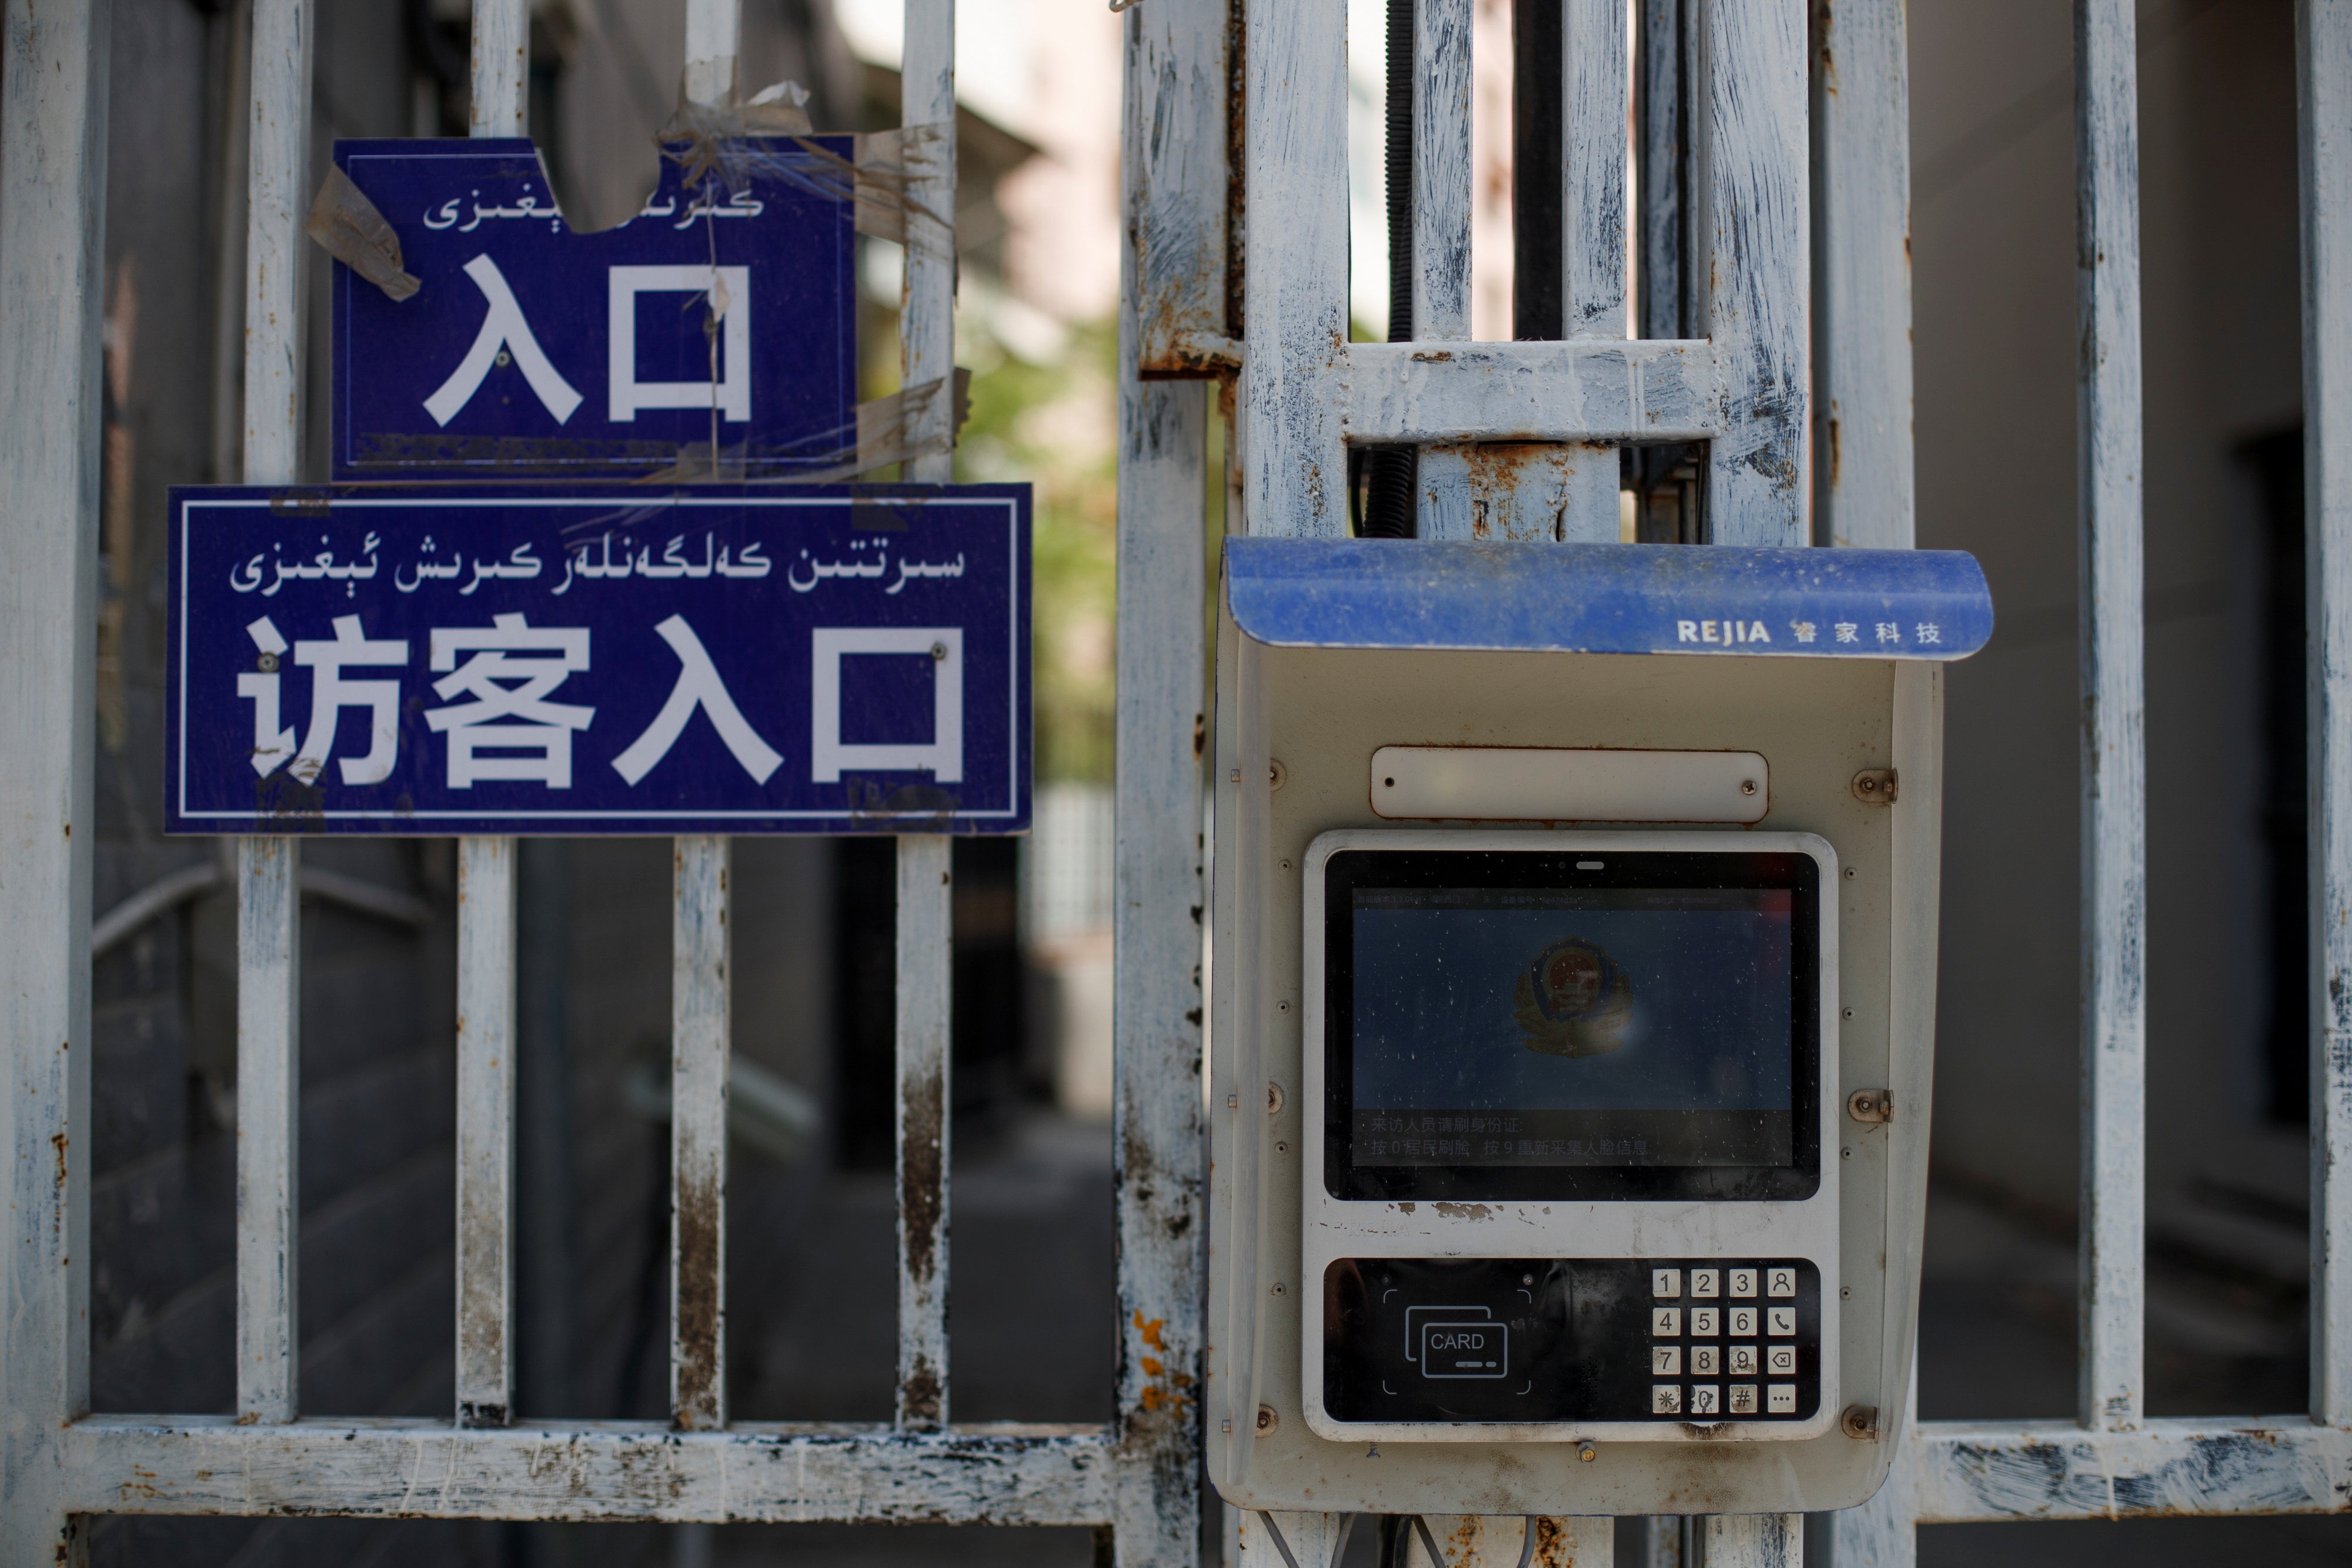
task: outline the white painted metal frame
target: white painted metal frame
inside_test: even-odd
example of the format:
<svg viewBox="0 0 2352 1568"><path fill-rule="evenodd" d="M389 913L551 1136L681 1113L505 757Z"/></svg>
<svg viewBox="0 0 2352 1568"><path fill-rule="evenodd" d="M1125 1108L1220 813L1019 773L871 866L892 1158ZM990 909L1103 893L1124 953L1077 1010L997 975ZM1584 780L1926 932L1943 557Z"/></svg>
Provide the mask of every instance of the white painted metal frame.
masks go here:
<svg viewBox="0 0 2352 1568"><path fill-rule="evenodd" d="M947 1424L945 1121L901 1147L902 1209L935 1197L929 1271L919 1223L903 1234L899 1418L887 1427L727 1423L720 1350L727 958L724 840L678 843L674 1174L708 1246L675 1247L681 1298L708 1287L713 1310L672 1343L677 1429L659 1422L511 1427L511 843L464 845L460 983L459 1410L447 1421L300 1419L294 1377L299 842L253 838L239 844L241 1057L236 1416L92 1417L86 1412L91 697L108 7L7 2L0 52L0 884L15 936L0 949L0 1027L6 1029L9 1246L0 1253L0 1558L76 1560L79 1515L111 1511L690 1521L803 1520L1109 1524L1125 1564L1189 1560L1196 1535L1202 586L1205 411L1197 389L1138 379L1172 370L1235 370L1223 268L1233 240L1217 134L1226 83L1223 7L1213 0L1158 0L1126 16L1129 123L1124 181L1134 238L1121 330L1118 974L1120 1338L1117 1419L1017 1433ZM1838 1553L1849 1563L1907 1563L1915 1522L2335 1511L2352 1494L2352 0L2300 0L2307 492L2312 586L2313 1385L2309 1413L2245 1419L2149 1420L2140 1409L2137 334L2131 12L2122 0L2079 0L2084 278L2084 693L2095 718L2085 746L2085 1353L2083 1418L2074 1422L1920 1424L1906 1418L1894 1475L1879 1498L1837 1518ZM1702 300L1706 340L1612 343L1601 291L1568 293L1596 334L1554 344L1349 345L1344 341L1343 57L1337 0L1248 0L1250 191L1286 214L1250 247L1240 479L1257 532L1339 533L1345 442L1714 438L1720 458L1749 440L1717 538L1799 543L1816 496L1826 539L1871 546L1911 542L1907 146L1902 0L1814 0L1815 207L1822 238L1810 328L1801 98L1701 89L1702 191L1712 224L1727 203L1761 214L1757 245L1773 258ZM310 0L255 0L247 244L247 476L297 478ZM946 1103L947 843L902 842L900 1088L903 1125ZM1711 0L1699 28L1702 58L1754 61L1760 80L1781 84L1804 36L1795 6ZM520 130L525 11L521 0L478 0L475 130ZM952 0L908 0L909 123L947 119ZM906 367L910 379L944 372L953 275L909 256ZM698 97L735 90L730 0L693 0L689 73ZM1783 1518L1706 1522L1710 1563L1793 1562L1796 1532ZM1804 437L1809 336L1824 461L1815 485ZM1589 19L1566 27L1573 73L1600 58ZM1612 89L1578 75L1570 116Z"/></svg>
<svg viewBox="0 0 2352 1568"><path fill-rule="evenodd" d="M1840 1566L1912 1562L1915 1523L2344 1510L2352 1484L2352 318L2342 282L2352 241L2346 165L2352 157L2352 0L2299 0L2307 480L2312 628L2313 1385L2308 1416L2152 1421L2142 1410L2145 809L2142 748L2137 120L2132 12L2126 0L2076 0L2082 321L2084 1067L2082 1416L2074 1422L1920 1424L1906 1412L1895 1471L1876 1500L1835 1519ZM1906 37L1902 0L1813 0L1814 211L1820 225L1809 329L1798 287L1764 296L1717 286L1696 301L1712 343L1489 345L1428 352L1409 345L1343 345L1328 331L1332 227L1344 221L1307 193L1337 104L1318 89L1334 30L1315 6L1259 5L1252 9L1251 56L1283 68L1253 73L1252 125L1277 117L1248 173L1255 191L1288 159L1302 172L1281 186L1283 210L1298 220L1252 249L1247 495L1255 531L1338 533L1345 522L1320 487L1336 440L1560 439L1563 404L1591 410L1588 388L1605 388L1607 413L1588 430L1622 438L1681 419L1677 436L1715 439L1719 487L1728 411L1748 398L1805 391L1799 382L1730 384L1731 340L1743 329L1769 352L1811 330L1823 469L1750 463L1714 537L1741 542L1798 542L1748 521L1776 516L1755 497L1813 489L1823 543L1898 549L1913 543ZM1737 128L1702 87L1698 234L1740 188L1781 221L1807 204L1726 161L1726 150L1761 161L1807 132L1777 101ZM1723 0L1701 9L1698 71L1725 57L1785 58L1799 22L1794 9ZM1789 1521L1714 1520L1706 1521L1709 1561L1793 1562L1800 1549ZM1581 87L1570 55L1570 116Z"/></svg>
<svg viewBox="0 0 2352 1568"><path fill-rule="evenodd" d="M514 1342L517 1070L516 985L519 847L514 838L461 838L458 859L457 1184L457 1420L465 1427L504 1427L513 1417L516 1358ZM480 0L474 7L468 134L479 137L512 137L526 134L529 0Z"/></svg>
<svg viewBox="0 0 2352 1568"><path fill-rule="evenodd" d="M1625 170L1631 79L1624 5L1607 0L1563 0L1563 341L1468 343L1470 0L1417 0L1413 183L1413 342L1369 345L1347 340L1346 20L1344 0L1245 0L1244 183L1251 209L1280 215L1249 234L1237 442L1243 455L1243 528L1251 534L1338 537L1349 531L1345 447L1352 442L1419 444L1421 537L1470 538L1486 531L1471 494L1479 443L1565 443L1552 538L1604 541L1619 538L1615 443L1707 440L1709 529L1716 541L1756 545L1808 544L1812 511L1807 13L1786 0L1694 0L1694 239L1688 266L1707 283L1696 298L1696 339L1626 341ZM1710 1563L1743 1567L1795 1561L1800 1537L1792 1518L1709 1521ZM1236 1551L1246 1568L1297 1567L1276 1536L1244 1529Z"/></svg>
<svg viewBox="0 0 2352 1568"><path fill-rule="evenodd" d="M238 844L236 1351L236 1410L249 1424L294 1420L298 1403L299 995L299 840L247 837ZM301 276L306 245L301 230L310 159L310 96L315 0L254 0L251 37L244 469L247 484L287 484L299 480L303 419Z"/></svg>
<svg viewBox="0 0 2352 1568"><path fill-rule="evenodd" d="M1914 1562L1916 1523L2343 1511L2352 1490L2352 1186L2343 1154L2352 1135L2352 1013L2343 979L2352 964L2352 705L2345 699L2352 651L2352 493L2344 462L2352 450L2352 319L2342 282L2352 250L2352 208L2344 198L2352 148L2352 2L2299 0L2297 24L2302 190L2310 687L2312 956L2312 1386L2308 1413L2242 1418L2150 1419L2144 1414L2145 773L2142 753L2141 420L2134 9L2127 0L2075 0L2082 579L2084 1062L2080 1402L2077 1420L2026 1423L1920 1422L1906 1413L1893 1475L1877 1498L1835 1520L1840 1567L1891 1568ZM1836 0L1836 94L1821 95L1827 263L1827 439L1833 453L1828 520L1837 543L1910 544L1907 289L1888 255L1895 217L1907 202L1901 0ZM1884 496L1895 530L1874 531L1869 513Z"/></svg>
<svg viewBox="0 0 2352 1568"><path fill-rule="evenodd" d="M1719 542L1806 543L1811 510L1806 24L1799 5L1696 0L1699 199L1695 266L1704 277L1699 339L1625 341L1625 158L1631 66L1623 6L1599 0L1565 0L1563 227L1569 340L1468 345L1470 0L1420 0L1416 19L1412 267L1415 342L1375 345L1347 341L1346 26L1343 0L1247 0L1244 182L1252 206L1284 215L1250 236L1241 398L1246 528L1253 533L1337 535L1347 531L1345 446L1354 442L1421 444L1423 537L1472 537L1478 526L1468 495L1472 444L1710 441L1710 526ZM1577 463L1553 538L1616 538L1618 486L1612 464Z"/></svg>
<svg viewBox="0 0 2352 1568"><path fill-rule="evenodd" d="M0 1563L78 1561L79 1515L126 1512L593 1520L1078 1524L1105 1529L1127 1568L1190 1558L1198 1542L1202 793L1204 413L1197 389L1128 384L1122 405L1117 1038L1118 1413L1108 1426L953 1427L949 1418L947 1345L951 842L933 834L899 840L897 997L900 1218L899 1392L890 1425L730 1423L724 1359L730 841L709 835L675 841L673 940L671 1420L519 1423L513 1406L516 841L460 841L457 1406L449 1420L321 1420L299 1416L296 1316L300 845L291 837L239 841L239 1154L236 1415L91 1417L87 1409L89 1031L98 372L109 7L7 3L0 136L0 340L17 372L0 380L0 733L49 743L0 747L0 895L20 936L0 952L0 1015L7 1032L10 1246L1 1255ZM245 433L248 482L299 478L303 245L313 0L255 0ZM472 133L524 133L528 0L476 0ZM1178 59L1198 72L1190 99L1221 116L1223 26L1167 0L1126 20L1130 78ZM953 258L919 246L907 256L901 329L907 380L943 378L952 369ZM906 0L905 122L953 121L953 0ZM699 103L735 101L740 0L688 0L686 91ZM908 153L923 205L954 210L954 149L951 137ZM1170 196L1131 140L1126 179L1133 205ZM1223 231L1182 265L1215 267L1222 294ZM911 479L950 480L951 456L918 459ZM1221 152L1190 183L1223 200ZM1231 355L1232 341L1199 329L1186 352ZM1143 334L1130 312L1120 338L1131 366Z"/></svg>
<svg viewBox="0 0 2352 1568"><path fill-rule="evenodd" d="M13 936L0 946L0 1025L10 1149L5 1182L9 1229L0 1262L0 1556L10 1563L72 1563L78 1552L61 1435L88 1409L89 1181L90 960L100 409L109 8L7 0L0 57L0 298L13 302L0 319L0 888Z"/></svg>

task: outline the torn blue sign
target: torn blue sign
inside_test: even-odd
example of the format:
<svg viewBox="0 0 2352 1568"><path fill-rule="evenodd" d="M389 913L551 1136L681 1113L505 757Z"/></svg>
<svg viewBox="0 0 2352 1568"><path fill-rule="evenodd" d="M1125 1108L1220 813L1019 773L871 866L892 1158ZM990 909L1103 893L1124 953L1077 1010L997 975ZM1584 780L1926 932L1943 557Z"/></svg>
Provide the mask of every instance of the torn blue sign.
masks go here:
<svg viewBox="0 0 2352 1568"><path fill-rule="evenodd" d="M339 492L194 486L172 492L166 816L168 831L446 834L1022 832L1031 815L1030 495L1027 486L702 486L682 490L542 485L425 485Z"/></svg>
<svg viewBox="0 0 2352 1568"><path fill-rule="evenodd" d="M751 141L758 155L730 161L734 189L714 169L692 183L677 159L664 158L660 184L641 213L614 229L583 235L565 224L532 143L526 139L338 141L335 162L391 224L419 292L397 302L338 262L334 267L332 473L337 479L541 476L637 477L678 465L682 447L696 447L751 477L814 475L845 464L856 453L853 138L839 136Z"/></svg>

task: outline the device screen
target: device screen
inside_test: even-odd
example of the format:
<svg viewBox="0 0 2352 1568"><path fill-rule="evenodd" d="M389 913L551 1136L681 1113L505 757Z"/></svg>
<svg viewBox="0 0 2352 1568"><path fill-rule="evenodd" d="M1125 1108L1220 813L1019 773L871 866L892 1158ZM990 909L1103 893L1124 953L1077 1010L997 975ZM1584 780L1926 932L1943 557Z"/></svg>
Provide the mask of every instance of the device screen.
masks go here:
<svg viewBox="0 0 2352 1568"><path fill-rule="evenodd" d="M1818 871L1811 857L1782 853L1350 851L1333 855L1326 868L1327 1180L1334 1197L1363 1198L1790 1197L1809 1195L1818 1183Z"/></svg>

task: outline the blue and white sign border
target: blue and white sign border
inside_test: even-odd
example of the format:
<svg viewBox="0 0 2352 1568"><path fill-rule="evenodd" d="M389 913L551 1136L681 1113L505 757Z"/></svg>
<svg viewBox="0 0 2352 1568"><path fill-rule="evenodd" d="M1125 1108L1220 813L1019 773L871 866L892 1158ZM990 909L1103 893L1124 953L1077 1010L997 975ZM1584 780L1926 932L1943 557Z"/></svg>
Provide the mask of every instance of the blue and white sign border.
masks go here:
<svg viewBox="0 0 2352 1568"><path fill-rule="evenodd" d="M168 783L172 831L321 833L308 822L398 822L409 836L445 836L473 832L660 834L771 831L812 835L956 832L1026 831L1032 805L1027 776L1032 726L1021 702L1029 686L1025 677L1007 682L1006 807L895 812L824 809L730 810L686 808L485 810L327 807L284 818L252 810L190 810L186 772L187 695L184 678L173 682ZM934 497L897 491L877 497L866 486L845 487L835 493L766 492L760 486L666 495L608 483L571 494L532 495L504 487L464 485L404 486L397 495L294 487L278 491L245 490L181 498L173 509L181 560L189 553L194 512L201 508L297 516L320 507L342 516L382 508L504 508L613 512L617 505L737 511L775 508L919 507L937 501L962 507L996 507L1006 514L1007 638L1021 672L1029 666L1019 497L954 486ZM175 561L170 612L177 668L188 670L189 584Z"/></svg>

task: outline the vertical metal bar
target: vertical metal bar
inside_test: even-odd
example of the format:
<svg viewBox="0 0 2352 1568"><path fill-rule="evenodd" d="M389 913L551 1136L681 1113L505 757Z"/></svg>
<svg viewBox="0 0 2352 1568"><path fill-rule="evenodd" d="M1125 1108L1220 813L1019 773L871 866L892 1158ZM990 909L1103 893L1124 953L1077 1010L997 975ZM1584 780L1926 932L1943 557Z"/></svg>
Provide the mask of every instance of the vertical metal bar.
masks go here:
<svg viewBox="0 0 2352 1568"><path fill-rule="evenodd" d="M2346 292L2352 277L2352 205L2345 184L2352 146L2352 0L2300 0L2297 9L2301 171L2305 489L2309 644L2309 753L2312 1234L2310 1407L2313 1419L2334 1425L2352 1421L2352 308Z"/></svg>
<svg viewBox="0 0 2352 1568"><path fill-rule="evenodd" d="M59 1499L55 1437L89 1406L90 953L96 570L98 558L100 372L110 6L50 6L8 0L0 69L0 910L11 936L0 947L0 1046L10 1147L5 1185L6 1242L0 1275L0 1560L74 1567L85 1546Z"/></svg>
<svg viewBox="0 0 2352 1568"><path fill-rule="evenodd" d="M1707 1568L1801 1568L1803 1560L1801 1514L1707 1515L1703 1521L1704 1544L1699 1557Z"/></svg>
<svg viewBox="0 0 2352 1568"><path fill-rule="evenodd" d="M898 1229L898 1343L896 1420L906 1430L940 1430L949 1420L947 1301L950 1215L950 1024L951 999L951 840L940 835L907 835L898 841L896 1038ZM954 248L909 245L906 250L900 323L902 384L914 385L952 374ZM908 127L954 122L954 0L906 0L902 70L902 123ZM927 144L921 176L910 182L910 198L937 214L955 211L955 143L952 132ZM953 477L952 454L939 454L908 464L910 479L945 483ZM937 402L944 418L949 399Z"/></svg>
<svg viewBox="0 0 2352 1568"><path fill-rule="evenodd" d="M1565 186L1561 206L1567 338L1623 339L1627 334L1626 172L1629 136L1627 7L1623 0L1566 0L1563 33Z"/></svg>
<svg viewBox="0 0 2352 1568"><path fill-rule="evenodd" d="M1134 1469L1114 1493L1113 1563L1127 1568L1195 1560L1199 1548L1198 1453L1202 1254L1201 1139L1202 862L1201 772L1206 739L1205 642L1206 400L1203 387L1139 380L1144 330L1140 221L1160 198L1152 125L1163 120L1188 120L1218 105L1220 82L1201 68L1216 58L1216 38L1193 7L1131 8L1126 16L1122 188L1130 244L1122 248L1118 523L1118 695L1114 876L1115 1223L1118 1244L1117 1444Z"/></svg>
<svg viewBox="0 0 2352 1568"><path fill-rule="evenodd" d="M685 94L691 103L719 106L731 101L736 92L741 25L741 0L688 0L686 11Z"/></svg>
<svg viewBox="0 0 2352 1568"><path fill-rule="evenodd" d="M951 842L944 835L908 835L898 839L896 1006L896 1109L898 1259L897 1423L908 1430L943 1430L949 1419L947 1311L950 1221L950 1023L951 998Z"/></svg>
<svg viewBox="0 0 2352 1568"><path fill-rule="evenodd" d="M293 1420L297 1406L298 1152L299 954L299 840L245 839L239 848L237 1347L236 1412L243 1421L280 1422ZM245 479L251 484L289 484L298 479L302 433L302 215L308 169L314 0L255 0L252 26L245 394Z"/></svg>
<svg viewBox="0 0 2352 1568"><path fill-rule="evenodd" d="M514 1350L513 1329L516 1051L517 840L467 836L459 840L457 989L457 1353L456 1392L458 1422L463 1426L504 1427L513 1415Z"/></svg>
<svg viewBox="0 0 2352 1568"><path fill-rule="evenodd" d="M1166 7L1154 18L1137 6L1125 18L1126 123L1123 141L1135 291L1128 295L1138 328L1137 362L1152 372L1203 375L1213 365L1239 365L1229 313L1232 181L1228 129L1228 5L1195 3ZM1137 74L1147 63L1171 73L1146 82ZM1138 120L1146 111L1160 118Z"/></svg>
<svg viewBox="0 0 2352 1568"><path fill-rule="evenodd" d="M1909 133L1906 16L1903 0L1814 0L1811 75L1819 246L1814 259L1819 438L1815 538L1836 547L1910 548L1915 542L1909 222ZM1889 1479L1866 1504L1832 1516L1834 1556L1846 1568L1906 1568L1916 1561L1915 1490L1901 1444L1916 1414L1916 1359L1897 1360L1898 1313L1889 1312L1881 1350L1882 1409L1892 1405L1898 1383L1907 1409ZM1889 1163L1888 1226L1917 1236L1924 1211L1924 1161L1916 1150ZM1916 1291L1917 1244L1888 1250L1888 1292ZM1917 881L1905 873L1906 846L1897 834L1897 884ZM1928 1092L1925 1083L1895 1088L1904 1104ZM1889 1009L1896 1038L1909 1029L1897 1004ZM1932 1020L1932 995L1913 999ZM1864 1064L1870 1082L1895 1083Z"/></svg>
<svg viewBox="0 0 2352 1568"><path fill-rule="evenodd" d="M1685 259L1691 248L1696 172L1692 150L1690 8L1697 0L1639 0L1635 89L1639 127L1637 182L1639 235L1637 262L1638 337L1670 340L1694 335ZM1669 470L1695 468L1662 453L1635 450L1636 538L1645 542L1694 542L1700 531L1699 485Z"/></svg>
<svg viewBox="0 0 2352 1568"><path fill-rule="evenodd" d="M730 890L731 841L720 835L694 835L674 840L671 1122L671 1401L673 1424L681 1430L715 1430L727 1423L724 1317L728 1084L731 1037ZM740 0L689 0L686 25L686 94L692 102L712 106L728 100L733 89Z"/></svg>
<svg viewBox="0 0 2352 1568"><path fill-rule="evenodd" d="M954 0L905 0L901 120L906 127L943 126L950 129L938 138L908 138L909 204L943 216L956 211ZM945 245L908 244L904 259L899 329L903 385L912 386L950 376L954 369L953 309L956 281L952 236ZM917 459L908 466L908 478L922 483L944 483L953 479L953 455L945 453ZM946 420L952 399L932 400L937 418ZM926 430L911 433L916 440L944 432Z"/></svg>
<svg viewBox="0 0 2352 1568"><path fill-rule="evenodd" d="M730 873L731 841L720 835L679 837L674 843L671 1122L671 1244L672 1275L671 1396L674 1425L684 1430L713 1430L727 1423L724 1316L728 1085L730 1046Z"/></svg>
<svg viewBox="0 0 2352 1568"><path fill-rule="evenodd" d="M1252 533L1337 538L1349 532L1345 454L1337 403L1348 333L1347 37L1345 0L1247 0L1244 87L1246 125L1245 183L1251 211L1280 217L1253 228L1245 250L1245 353L1241 384L1245 523Z"/></svg>
<svg viewBox="0 0 2352 1568"><path fill-rule="evenodd" d="M1682 260L1685 233L1685 199L1687 147L1683 0L1640 0L1639 77L1641 136L1638 176L1641 211L1639 336L1651 339L1684 337L1685 290Z"/></svg>
<svg viewBox="0 0 2352 1568"><path fill-rule="evenodd" d="M468 134L475 137L518 137L526 134L530 13L529 0L473 0L471 15L471 82Z"/></svg>
<svg viewBox="0 0 2352 1568"><path fill-rule="evenodd" d="M1693 189L1704 240L1692 256L1705 317L1696 328L1717 343L1727 378L1725 431L1709 444L1708 531L1715 543L1794 547L1810 541L1810 247L1807 16L1803 5L1737 0L1693 0L1699 18L1696 138L1699 169Z"/></svg>
<svg viewBox="0 0 2352 1568"><path fill-rule="evenodd" d="M296 1416L298 1358L298 1152L299 955L299 840L289 837L248 837L238 840L237 1324L236 1410L242 1420L289 1422Z"/></svg>
<svg viewBox="0 0 2352 1568"><path fill-rule="evenodd" d="M2145 796L2142 593L2142 453L2135 34L2133 0L2074 0L2078 202L2080 635L2082 722L2081 906L2083 1097L2078 1381L2082 1420L2095 1427L2135 1427L2142 1413L2143 1370L2145 1119Z"/></svg>
<svg viewBox="0 0 2352 1568"><path fill-rule="evenodd" d="M1468 339L1473 191L1472 153L1472 0L1417 0L1415 10L1415 81L1412 175L1412 319L1415 341L1450 341Z"/></svg>
<svg viewBox="0 0 2352 1568"><path fill-rule="evenodd" d="M1563 190L1560 207L1566 338L1626 338L1628 295L1626 224L1630 96L1628 10L1625 0L1564 0L1562 38ZM1563 484L1555 537L1568 541L1616 543L1620 537L1620 472L1616 451L1606 444L1571 443L1560 468Z"/></svg>
<svg viewBox="0 0 2352 1568"><path fill-rule="evenodd" d="M310 84L315 0L255 0L252 26L247 298L244 477L249 485L291 484L299 478L302 439L303 340L300 285L306 243L301 232L309 172Z"/></svg>
<svg viewBox="0 0 2352 1568"><path fill-rule="evenodd" d="M1473 0L1415 0L1412 181L1412 326L1413 341L1466 341L1470 337L1473 191ZM1417 533L1426 538L1468 538L1475 532L1468 450L1463 445L1432 445L1420 451L1415 469Z"/></svg>
<svg viewBox="0 0 2352 1568"><path fill-rule="evenodd" d="M1816 187L1821 237L1816 295L1820 450L1816 530L1822 543L1873 548L1910 548L1914 536L1913 397L1909 233L1910 172L1906 24L1904 0L1815 0L1812 106L1816 116Z"/></svg>
<svg viewBox="0 0 2352 1568"><path fill-rule="evenodd" d="M461 1426L503 1427L513 1416L515 1364L513 1337L518 844L512 838L470 837L460 839L457 970L457 1407ZM513 137L526 133L529 0L473 0L469 134L478 137Z"/></svg>

